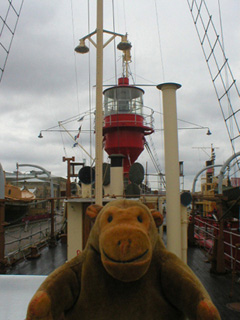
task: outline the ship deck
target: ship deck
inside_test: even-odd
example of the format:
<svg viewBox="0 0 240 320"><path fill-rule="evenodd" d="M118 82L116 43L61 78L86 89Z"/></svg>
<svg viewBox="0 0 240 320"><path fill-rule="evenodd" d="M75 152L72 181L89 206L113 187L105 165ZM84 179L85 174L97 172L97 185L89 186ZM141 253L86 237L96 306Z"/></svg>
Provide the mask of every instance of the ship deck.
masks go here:
<svg viewBox="0 0 240 320"><path fill-rule="evenodd" d="M237 276L234 285L233 297L230 296L232 285L232 277L231 273L220 275L210 274L210 264L206 261L208 260L204 251L197 247L190 247L188 251L188 264L199 278L209 293L213 301L217 307L221 315L222 320L229 320L227 319L235 320L239 319L240 313L236 311L230 310L227 306L227 304L236 302L240 303L240 282L237 282L239 275ZM55 248L51 248L45 247L41 252L41 258L34 260L27 260L21 262L8 271L8 275L47 275L67 260L67 245L60 242Z"/></svg>

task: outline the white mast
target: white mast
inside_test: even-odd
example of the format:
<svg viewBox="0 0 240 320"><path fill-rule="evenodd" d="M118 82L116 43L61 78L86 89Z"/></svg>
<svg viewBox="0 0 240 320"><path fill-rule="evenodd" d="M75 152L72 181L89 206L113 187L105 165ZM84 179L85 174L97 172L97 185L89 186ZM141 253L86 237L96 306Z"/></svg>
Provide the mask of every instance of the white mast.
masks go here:
<svg viewBox="0 0 240 320"><path fill-rule="evenodd" d="M96 129L95 152L96 159L95 172L95 203L102 206L102 165L103 161L102 136L103 121L102 102L102 93L103 71L103 0L98 0L97 3L97 58L96 81L96 126L95 131Z"/></svg>
<svg viewBox="0 0 240 320"><path fill-rule="evenodd" d="M103 30L103 0L97 0L97 29L93 32L80 39L80 43L75 49L76 52L83 54L88 52L89 48L85 44L85 40L88 39L96 47L97 51L96 66L97 64L96 73L96 103L95 130L96 134L95 141L95 163L96 161L95 170L95 203L102 206L102 192L103 180L102 176L103 154L103 110L102 106L103 70L103 50L116 36L120 36L123 40L117 45L118 49L125 52L125 60L127 65L131 58L130 54L131 44L127 39L127 34L125 35L105 30ZM111 37L104 45L103 41L103 33L111 34ZM96 34L96 44L91 37Z"/></svg>

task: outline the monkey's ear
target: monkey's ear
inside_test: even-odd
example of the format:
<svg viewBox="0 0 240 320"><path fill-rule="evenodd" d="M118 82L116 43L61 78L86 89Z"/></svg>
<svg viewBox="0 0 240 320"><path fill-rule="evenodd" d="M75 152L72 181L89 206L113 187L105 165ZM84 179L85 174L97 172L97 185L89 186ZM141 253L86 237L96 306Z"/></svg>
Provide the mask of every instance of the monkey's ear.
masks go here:
<svg viewBox="0 0 240 320"><path fill-rule="evenodd" d="M103 208L102 206L93 204L93 205L88 206L86 210L86 215L88 215L91 219L95 220L98 214L101 210Z"/></svg>
<svg viewBox="0 0 240 320"><path fill-rule="evenodd" d="M155 222L156 226L159 227L163 224L163 216L160 212L153 209L150 210Z"/></svg>

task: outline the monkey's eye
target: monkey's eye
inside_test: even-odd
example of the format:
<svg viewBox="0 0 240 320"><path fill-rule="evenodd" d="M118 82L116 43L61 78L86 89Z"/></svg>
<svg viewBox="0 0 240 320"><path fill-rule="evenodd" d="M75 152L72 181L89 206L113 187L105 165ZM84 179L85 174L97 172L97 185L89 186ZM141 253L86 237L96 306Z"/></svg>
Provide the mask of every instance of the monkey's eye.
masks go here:
<svg viewBox="0 0 240 320"><path fill-rule="evenodd" d="M143 220L141 216L138 216L137 219L141 224L143 221Z"/></svg>
<svg viewBox="0 0 240 320"><path fill-rule="evenodd" d="M111 215L109 215L107 219L107 220L109 223L113 220L113 216Z"/></svg>

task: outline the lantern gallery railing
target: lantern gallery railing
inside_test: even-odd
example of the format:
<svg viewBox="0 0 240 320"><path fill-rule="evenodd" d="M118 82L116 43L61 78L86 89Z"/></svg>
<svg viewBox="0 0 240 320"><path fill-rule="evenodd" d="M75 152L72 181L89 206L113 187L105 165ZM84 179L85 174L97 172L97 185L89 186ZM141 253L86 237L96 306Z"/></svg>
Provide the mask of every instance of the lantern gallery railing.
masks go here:
<svg viewBox="0 0 240 320"><path fill-rule="evenodd" d="M145 106L141 106L127 109L124 112L123 109L118 110L117 105L110 102L108 106L105 105L105 111L104 126L109 126L107 125L115 126L113 125L119 126L120 122L124 122L124 125L129 126L135 125L146 126L153 128L154 124L154 110L150 108ZM122 121L121 117L122 115L127 115L127 118L126 116L124 117L124 121Z"/></svg>

